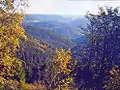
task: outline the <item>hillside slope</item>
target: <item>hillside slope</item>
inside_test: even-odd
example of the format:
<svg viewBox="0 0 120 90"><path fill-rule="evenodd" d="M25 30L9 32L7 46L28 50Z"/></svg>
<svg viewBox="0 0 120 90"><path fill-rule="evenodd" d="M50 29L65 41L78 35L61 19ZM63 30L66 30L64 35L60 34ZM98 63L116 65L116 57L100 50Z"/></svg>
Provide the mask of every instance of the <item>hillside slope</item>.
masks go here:
<svg viewBox="0 0 120 90"><path fill-rule="evenodd" d="M54 15L42 15L36 14L38 15L30 14L31 15L27 14L25 19L24 24L28 24L34 27L40 28L43 29L47 29L55 33L55 34L63 36L70 39L75 39L80 38L81 34L81 28L79 28L79 26L83 27L87 27L85 26L88 21L87 21L85 17L81 16L77 17L79 16L74 17L76 16L70 16L72 17L68 16L64 17L66 16Z"/></svg>
<svg viewBox="0 0 120 90"><path fill-rule="evenodd" d="M67 39L66 38L56 34L53 32L47 29L43 29L36 27L34 27L28 24L29 25L25 25L24 27L26 31L26 32L40 40L43 40L53 45L58 48L62 48L61 47L65 49L74 47L75 46L75 42L74 44L71 40Z"/></svg>
<svg viewBox="0 0 120 90"><path fill-rule="evenodd" d="M41 80L44 74L41 74L45 71L43 71L45 67L45 64L44 63L48 61L53 59L53 56L55 51L55 47L47 42L43 40L39 40L34 37L33 37L28 34L25 35L28 37L28 40L21 39L20 42L20 47L17 51L17 57L24 61L24 65L25 63L24 67L26 72L27 82L30 83Z"/></svg>

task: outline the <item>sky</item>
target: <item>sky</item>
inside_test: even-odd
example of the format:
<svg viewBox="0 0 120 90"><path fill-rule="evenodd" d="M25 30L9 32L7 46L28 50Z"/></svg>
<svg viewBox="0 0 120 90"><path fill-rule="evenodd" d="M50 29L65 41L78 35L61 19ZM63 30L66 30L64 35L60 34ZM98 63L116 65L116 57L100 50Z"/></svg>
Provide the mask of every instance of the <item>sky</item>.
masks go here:
<svg viewBox="0 0 120 90"><path fill-rule="evenodd" d="M115 7L120 6L120 0L113 0L115 1L109 0L28 0L28 4L29 6L26 11L26 13L31 14L51 14L66 15L84 15L88 12L86 11L90 11L92 13L97 13L98 11L98 7L108 5L106 6L110 6Z"/></svg>

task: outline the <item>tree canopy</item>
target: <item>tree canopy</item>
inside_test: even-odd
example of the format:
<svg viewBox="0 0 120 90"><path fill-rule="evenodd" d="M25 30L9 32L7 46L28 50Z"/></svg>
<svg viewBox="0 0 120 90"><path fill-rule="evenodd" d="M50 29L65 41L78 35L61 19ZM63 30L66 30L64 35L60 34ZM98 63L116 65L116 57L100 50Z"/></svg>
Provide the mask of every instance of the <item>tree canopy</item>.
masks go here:
<svg viewBox="0 0 120 90"><path fill-rule="evenodd" d="M20 66L21 67L22 67L22 63L21 60L17 59L15 56L16 50L19 46L19 40L20 38L24 38L27 39L24 33L24 29L22 28L21 24L23 20L24 16L21 10L20 9L21 5L23 2L23 0L1 0L0 3L0 84L6 84L11 81L12 81L12 77L13 77L18 74Z"/></svg>

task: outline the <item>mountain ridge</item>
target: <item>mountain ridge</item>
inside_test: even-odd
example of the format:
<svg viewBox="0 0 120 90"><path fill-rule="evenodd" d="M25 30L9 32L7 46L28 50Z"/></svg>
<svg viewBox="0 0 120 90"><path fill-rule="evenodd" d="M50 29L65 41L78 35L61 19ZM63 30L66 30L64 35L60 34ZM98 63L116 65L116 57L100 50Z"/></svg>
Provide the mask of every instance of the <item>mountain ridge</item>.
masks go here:
<svg viewBox="0 0 120 90"><path fill-rule="evenodd" d="M58 35L60 35L69 39L76 39L81 37L81 28L79 28L79 26L83 27L87 27L85 25L86 22L87 24L87 21L83 16L79 17L78 16L74 17L66 17L58 15L46 15L42 14L44 15L34 14L29 14L31 15L27 14L25 19L24 24L28 24L34 27L37 27L38 28L51 30L53 32Z"/></svg>

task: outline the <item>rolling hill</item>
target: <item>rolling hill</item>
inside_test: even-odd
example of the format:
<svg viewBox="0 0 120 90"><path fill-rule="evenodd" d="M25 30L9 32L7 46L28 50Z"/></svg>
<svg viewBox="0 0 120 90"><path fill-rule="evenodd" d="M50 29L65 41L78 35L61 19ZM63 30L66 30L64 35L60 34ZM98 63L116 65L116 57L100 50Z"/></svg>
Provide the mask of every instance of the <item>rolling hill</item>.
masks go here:
<svg viewBox="0 0 120 90"><path fill-rule="evenodd" d="M74 17L76 16L72 17L68 16L67 17L58 15L45 15L33 14L30 14L26 15L26 16L25 20L23 24L28 25L29 23L29 25L34 27L43 29L47 29L51 31L55 34L60 35L69 39L76 39L81 37L81 28L80 30L79 26L83 27L87 27L85 26L87 22L87 20L82 16L78 16Z"/></svg>
<svg viewBox="0 0 120 90"><path fill-rule="evenodd" d="M28 25L30 24L24 26L24 27L27 33L30 34L30 35L35 37L39 40L43 40L53 45L55 45L53 46L57 48L61 48L61 47L65 49L74 47L75 45L75 43L68 39L66 39L66 38L56 34L53 32L47 29L43 29L36 27L30 25L32 24Z"/></svg>

